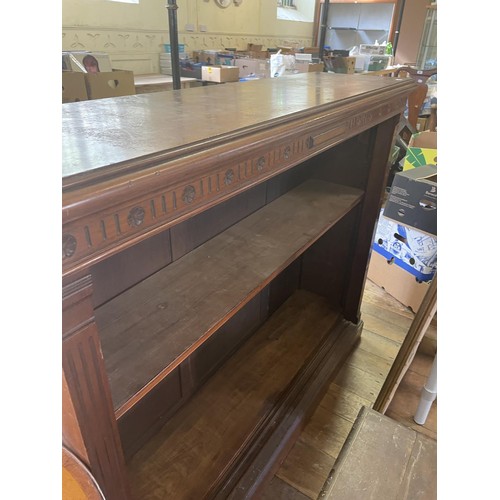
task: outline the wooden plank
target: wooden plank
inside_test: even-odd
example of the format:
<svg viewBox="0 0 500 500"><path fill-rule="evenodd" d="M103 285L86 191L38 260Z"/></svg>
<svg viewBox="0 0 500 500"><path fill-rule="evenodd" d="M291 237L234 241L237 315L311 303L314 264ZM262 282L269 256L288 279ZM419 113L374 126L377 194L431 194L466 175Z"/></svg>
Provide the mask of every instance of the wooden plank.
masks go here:
<svg viewBox="0 0 500 500"><path fill-rule="evenodd" d="M381 357L389 361L393 361L395 358L400 347L400 343L387 338L382 335L373 332L366 328L364 328L359 344L359 348Z"/></svg>
<svg viewBox="0 0 500 500"><path fill-rule="evenodd" d="M332 413L354 424L354 422L362 406L370 406L371 402L367 399L361 397L345 388L340 386L335 383L331 383L328 389L320 404Z"/></svg>
<svg viewBox="0 0 500 500"><path fill-rule="evenodd" d="M362 313L363 321L365 325L365 328L373 332L378 332L386 338L394 341L400 344L402 343L408 331L411 321L410 319L375 308L371 308L367 306ZM405 326L406 323L409 326Z"/></svg>
<svg viewBox="0 0 500 500"><path fill-rule="evenodd" d="M263 492L260 498L262 500L307 500L311 498L303 494L279 478L275 476L270 482L265 492Z"/></svg>
<svg viewBox="0 0 500 500"><path fill-rule="evenodd" d="M412 454L406 469L404 479L395 497L397 499L415 499L419 498L434 499L438 498L437 491L437 465L436 461L437 449L437 444L435 440L429 439L422 434L416 433L416 440L412 450Z"/></svg>
<svg viewBox="0 0 500 500"><path fill-rule="evenodd" d="M375 411L363 407L349 436L319 497L324 500L364 500L368 498L375 500L406 500L418 498L432 499L437 497L436 484L437 473L436 466L436 442L427 438Z"/></svg>
<svg viewBox="0 0 500 500"><path fill-rule="evenodd" d="M388 373L392 365L390 361L382 357L365 350L358 346L358 347L351 355L347 361L347 364L357 367L374 377L378 378L379 376L383 381Z"/></svg>
<svg viewBox="0 0 500 500"><path fill-rule="evenodd" d="M367 278L363 298L362 311L373 312L376 308L381 309L383 314L387 311L391 311L398 314L404 318L412 319L416 316L414 312L389 294L381 287L372 282L370 279ZM435 356L437 349L437 313L433 318L419 346L419 350L429 355ZM406 332L410 326L405 326L407 322L400 320Z"/></svg>
<svg viewBox="0 0 500 500"><path fill-rule="evenodd" d="M384 383L384 378L381 376L375 376L351 364L346 363L334 380L336 384L344 388L373 403L376 399Z"/></svg>
<svg viewBox="0 0 500 500"><path fill-rule="evenodd" d="M276 475L278 477L309 498L316 499L335 461L334 457L312 446L299 439Z"/></svg>
<svg viewBox="0 0 500 500"><path fill-rule="evenodd" d="M325 300L304 291L298 291L251 337L247 343L220 368L194 396L132 459L129 464L132 488L136 498L143 500L158 498L201 498L228 474L236 457L251 445L251 436L256 435L289 389L295 377L303 367L304 360L308 359L339 319L339 314L331 310Z"/></svg>
<svg viewBox="0 0 500 500"><path fill-rule="evenodd" d="M301 435L301 440L306 443L328 454L334 458L337 457L352 427L352 422L336 414L320 405L315 412Z"/></svg>
<svg viewBox="0 0 500 500"><path fill-rule="evenodd" d="M154 275L96 310L96 318L101 335L101 341L117 416L121 415L155 386L300 254L320 237L359 202L362 194L360 190L317 181L308 181L243 220Z"/></svg>
<svg viewBox="0 0 500 500"><path fill-rule="evenodd" d="M396 312L402 316L413 319L414 313L407 307L390 295L382 288L369 279L367 279L365 284L364 295L363 293L362 312L369 303L382 309Z"/></svg>

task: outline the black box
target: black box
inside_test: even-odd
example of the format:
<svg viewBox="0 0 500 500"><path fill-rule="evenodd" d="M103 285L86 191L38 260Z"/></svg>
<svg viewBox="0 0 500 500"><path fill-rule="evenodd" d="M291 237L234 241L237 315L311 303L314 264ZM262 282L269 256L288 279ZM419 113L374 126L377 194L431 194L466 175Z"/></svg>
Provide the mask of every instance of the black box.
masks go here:
<svg viewBox="0 0 500 500"><path fill-rule="evenodd" d="M382 215L403 225L414 228L431 235L437 235L437 165L425 165L416 168L396 173L393 180L389 196Z"/></svg>

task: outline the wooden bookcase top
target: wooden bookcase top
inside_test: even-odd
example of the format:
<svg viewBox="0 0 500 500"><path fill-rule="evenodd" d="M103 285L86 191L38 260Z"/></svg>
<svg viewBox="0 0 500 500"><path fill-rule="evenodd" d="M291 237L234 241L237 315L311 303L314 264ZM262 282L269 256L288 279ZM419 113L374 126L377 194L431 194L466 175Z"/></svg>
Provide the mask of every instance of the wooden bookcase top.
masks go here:
<svg viewBox="0 0 500 500"><path fill-rule="evenodd" d="M408 83L393 79L367 79L359 76L316 72L271 79L263 79L250 82L238 82L221 85L145 95L126 96L115 99L96 100L83 103L68 103L63 106L62 117L63 169L63 186L72 185L79 177L87 179L92 171L96 179L113 165L120 165L122 173L127 165L133 169L134 161L168 153L178 156L189 150L205 147L208 142L229 140L237 134L248 133L274 126L284 121L290 121L291 115L311 114L321 107L336 108L352 107L354 99L360 105L359 98L368 99L375 96L379 100L384 93L393 93Z"/></svg>

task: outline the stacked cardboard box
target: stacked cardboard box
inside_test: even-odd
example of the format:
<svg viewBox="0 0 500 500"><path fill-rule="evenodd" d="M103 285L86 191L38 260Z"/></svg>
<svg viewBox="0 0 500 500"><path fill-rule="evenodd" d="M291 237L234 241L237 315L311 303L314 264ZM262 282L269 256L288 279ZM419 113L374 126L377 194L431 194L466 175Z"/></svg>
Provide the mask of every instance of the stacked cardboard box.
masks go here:
<svg viewBox="0 0 500 500"><path fill-rule="evenodd" d="M372 247L372 253L367 277L383 288L395 298L416 312L424 297L430 282L437 271L437 139L436 133L424 133L413 136L405 158L409 165L407 169L397 173L394 177L388 199L380 214ZM426 156L420 149L425 149L436 161L435 165L425 163ZM428 147L420 148L423 144Z"/></svg>
<svg viewBox="0 0 500 500"><path fill-rule="evenodd" d="M63 103L111 97L116 97L135 94L134 76L132 71L112 69L111 63L108 55L101 52L75 51L75 52L62 52L62 99Z"/></svg>

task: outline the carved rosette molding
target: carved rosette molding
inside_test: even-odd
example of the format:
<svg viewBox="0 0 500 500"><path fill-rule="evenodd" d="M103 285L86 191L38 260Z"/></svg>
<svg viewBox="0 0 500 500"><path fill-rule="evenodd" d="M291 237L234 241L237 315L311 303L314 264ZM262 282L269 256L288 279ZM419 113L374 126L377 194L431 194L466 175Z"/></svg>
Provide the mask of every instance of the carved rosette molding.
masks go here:
<svg viewBox="0 0 500 500"><path fill-rule="evenodd" d="M195 188L191 185L187 185L184 189L182 196L182 200L183 200L185 204L191 204L194 200L196 196L196 192Z"/></svg>
<svg viewBox="0 0 500 500"><path fill-rule="evenodd" d="M184 184L150 194L146 198L133 201L130 205L118 207L113 212L109 211L89 216L68 224L63 229L63 268L72 268L81 260L94 256L98 258L106 253L107 249L116 246L116 242L129 240L158 227L167 228L174 224L179 217L193 210L202 209L217 199L228 196L249 184L255 183L268 177L270 173L279 172L333 145L342 139L350 137L392 116L403 108L405 102L403 98L394 104L382 104L372 111L357 114L332 127L324 123L316 133L307 132L294 140L286 141L265 153L254 157L249 156L232 165L218 165L202 176L194 176Z"/></svg>
<svg viewBox="0 0 500 500"><path fill-rule="evenodd" d="M140 226L144 221L145 214L145 210L141 207L135 207L130 210L128 217L127 218L127 219L129 226L136 227Z"/></svg>
<svg viewBox="0 0 500 500"><path fill-rule="evenodd" d="M224 178L224 182L226 185L230 185L232 182L234 178L234 173L233 169L228 169L225 174Z"/></svg>
<svg viewBox="0 0 500 500"><path fill-rule="evenodd" d="M65 258L69 258L73 256L76 250L77 246L77 242L75 237L70 234L63 234L62 245L62 253L63 261Z"/></svg>

